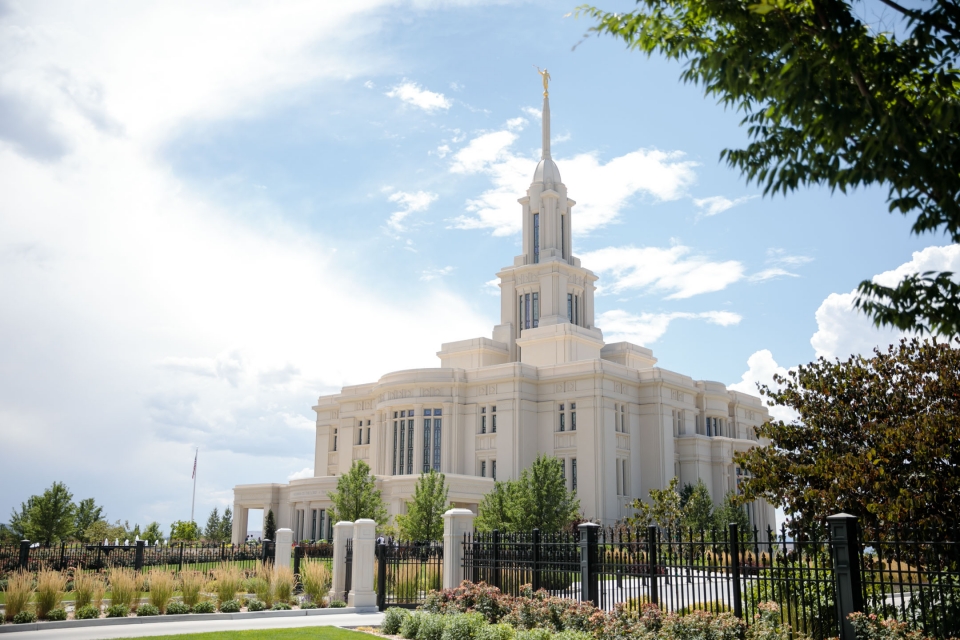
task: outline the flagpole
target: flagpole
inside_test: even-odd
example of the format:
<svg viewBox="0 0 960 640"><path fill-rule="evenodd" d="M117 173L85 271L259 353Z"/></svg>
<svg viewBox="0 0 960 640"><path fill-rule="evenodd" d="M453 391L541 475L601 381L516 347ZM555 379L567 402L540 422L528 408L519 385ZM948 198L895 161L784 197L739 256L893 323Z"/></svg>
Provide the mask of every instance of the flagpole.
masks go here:
<svg viewBox="0 0 960 640"><path fill-rule="evenodd" d="M198 453L199 449L198 448L195 455L195 459L193 471L193 492L191 506L191 522L194 522L195 492L196 494L196 470Z"/></svg>

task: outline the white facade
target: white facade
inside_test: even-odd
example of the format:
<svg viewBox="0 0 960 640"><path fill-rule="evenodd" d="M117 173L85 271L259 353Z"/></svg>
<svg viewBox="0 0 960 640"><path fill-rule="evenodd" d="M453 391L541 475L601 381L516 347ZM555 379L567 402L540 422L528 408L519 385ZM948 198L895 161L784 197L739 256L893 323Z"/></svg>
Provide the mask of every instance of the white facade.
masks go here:
<svg viewBox="0 0 960 640"><path fill-rule="evenodd" d="M657 360L649 349L625 342L606 344L594 321L595 276L572 253L573 206L550 152L550 110L545 91L543 109L543 153L526 196L519 199L523 218L523 253L500 271L501 317L491 336L443 344L438 354L441 367L392 372L371 383L344 387L338 394L319 397L316 407L315 477L283 484L239 485L234 489L234 543L245 538L248 509L273 509L279 527L291 527L297 540L331 537L328 494L356 459L370 464L392 516L403 512L420 472L434 468L446 474L450 499L457 507L475 508L496 479L514 479L542 452L562 459L568 486L576 489L584 516L608 524L632 513L628 503L666 485L677 475L681 486L703 480L717 504L736 487L738 472L731 456L757 444L755 430L769 415L758 397L728 390L719 382L699 381L655 366ZM752 522L761 528L774 525L774 509L763 501L748 505Z"/></svg>

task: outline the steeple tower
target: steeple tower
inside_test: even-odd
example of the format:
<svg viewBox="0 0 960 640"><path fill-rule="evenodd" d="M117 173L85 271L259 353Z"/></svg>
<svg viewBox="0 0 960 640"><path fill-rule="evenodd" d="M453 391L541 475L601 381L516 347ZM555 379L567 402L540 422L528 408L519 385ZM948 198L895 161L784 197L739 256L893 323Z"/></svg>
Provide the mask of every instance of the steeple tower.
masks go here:
<svg viewBox="0 0 960 640"><path fill-rule="evenodd" d="M580 266L580 261L572 255L572 211L576 201L567 197L567 188L562 182L559 169L551 156L550 139L551 116L548 90L549 72L537 69L543 78L542 145L541 157L526 196L517 200L522 205L523 254L515 257L513 266L501 269L501 324L494 328L493 340L507 345L511 360L538 365L598 358L603 345L601 332L594 327L594 310L593 303L596 275Z"/></svg>

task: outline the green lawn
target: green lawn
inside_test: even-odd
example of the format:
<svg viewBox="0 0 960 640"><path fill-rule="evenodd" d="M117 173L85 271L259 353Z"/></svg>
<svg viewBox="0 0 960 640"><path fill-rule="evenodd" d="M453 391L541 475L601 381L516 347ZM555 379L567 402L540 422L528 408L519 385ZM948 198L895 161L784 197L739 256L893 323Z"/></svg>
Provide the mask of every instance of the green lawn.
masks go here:
<svg viewBox="0 0 960 640"><path fill-rule="evenodd" d="M179 639L184 640L212 640L257 639L264 638L290 640L310 639L315 640L370 640L373 636L364 633L346 630L334 627L302 627L300 628L231 631L165 636L157 636L145 637L137 640Z"/></svg>

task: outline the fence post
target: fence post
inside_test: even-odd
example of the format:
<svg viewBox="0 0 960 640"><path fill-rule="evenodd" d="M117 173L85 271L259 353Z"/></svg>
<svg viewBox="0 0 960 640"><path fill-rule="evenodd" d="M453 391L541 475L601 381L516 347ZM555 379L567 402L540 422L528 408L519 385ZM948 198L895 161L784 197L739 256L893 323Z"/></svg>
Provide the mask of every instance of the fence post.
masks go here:
<svg viewBox="0 0 960 640"><path fill-rule="evenodd" d="M144 563L144 551L145 541L139 539L136 543L134 569L138 572L142 571Z"/></svg>
<svg viewBox="0 0 960 640"><path fill-rule="evenodd" d="M300 572L301 563L301 559L303 555L303 547L299 545L293 548L293 572L295 576L299 576ZM297 578L298 584L302 584L302 581Z"/></svg>
<svg viewBox="0 0 960 640"><path fill-rule="evenodd" d="M345 599L346 573L346 564L345 557L347 540L353 539L353 522L341 521L334 524L332 571L332 584L329 596L330 600Z"/></svg>
<svg viewBox="0 0 960 640"><path fill-rule="evenodd" d="M354 524L354 536L351 589L348 595L347 602L348 606L361 608L376 606L377 601L374 589L374 562L376 531L376 522L371 519L359 519Z"/></svg>
<svg viewBox="0 0 960 640"><path fill-rule="evenodd" d="M659 529L655 524L648 526L647 544L648 548L648 555L647 562L650 575L649 596L649 603L659 605L658 582L657 577L658 559L657 555L658 551L658 541Z"/></svg>
<svg viewBox="0 0 960 640"><path fill-rule="evenodd" d="M447 511L443 514L444 529L443 538L443 575L442 588L447 589L456 588L460 584L463 573L463 562L464 554L463 547L465 534L473 531L474 513L468 509L455 508ZM385 595L385 589L381 588Z"/></svg>
<svg viewBox="0 0 960 640"><path fill-rule="evenodd" d="M500 590L501 587L500 554L500 543L501 535L499 529L494 529L491 536L492 546L491 555L492 565L491 584Z"/></svg>
<svg viewBox="0 0 960 640"><path fill-rule="evenodd" d="M584 523L579 525L581 560L581 601L592 602L594 606L599 607L598 558L598 533L600 525L593 523Z"/></svg>
<svg viewBox="0 0 960 640"><path fill-rule="evenodd" d="M386 602L387 588L386 584L387 568L387 561L386 544L381 543L376 546L376 553L378 562L377 567L377 582L376 586L377 594L377 607L380 612L386 610ZM444 550L444 560L446 564L446 547ZM444 567L444 576L446 576L446 567Z"/></svg>
<svg viewBox="0 0 960 640"><path fill-rule="evenodd" d="M827 517L836 586L836 602L838 618L840 626L840 640L855 640L855 633L848 617L851 613L864 611L863 594L861 580L861 551L856 516L842 513Z"/></svg>
<svg viewBox="0 0 960 640"><path fill-rule="evenodd" d="M26 571L28 567L31 541L29 540L21 540L20 545L18 563L18 567L23 570Z"/></svg>
<svg viewBox="0 0 960 640"><path fill-rule="evenodd" d="M536 592L540 590L542 581L541 576L541 549L540 545L541 541L541 533L539 529L535 528L532 532L532 548L533 556L532 561L533 565L532 586L533 591Z"/></svg>
<svg viewBox="0 0 960 640"><path fill-rule="evenodd" d="M291 567L291 556L293 536L293 531L288 528L281 528L276 530L276 542L274 548L274 567Z"/></svg>
<svg viewBox="0 0 960 640"><path fill-rule="evenodd" d="M182 572L183 563L184 549L184 544L185 544L182 540L179 544L179 552L178 569L178 573Z"/></svg>
<svg viewBox="0 0 960 640"><path fill-rule="evenodd" d="M743 618L740 567L740 556L739 533L737 523L729 523L729 553L731 560L731 569L733 584L733 595L734 615L738 618Z"/></svg>

